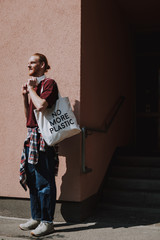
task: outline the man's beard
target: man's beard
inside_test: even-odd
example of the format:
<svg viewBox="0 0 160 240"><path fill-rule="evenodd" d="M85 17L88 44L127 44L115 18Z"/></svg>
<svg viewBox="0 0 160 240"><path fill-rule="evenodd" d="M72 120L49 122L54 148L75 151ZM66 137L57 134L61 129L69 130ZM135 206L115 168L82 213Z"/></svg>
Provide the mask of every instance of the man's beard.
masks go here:
<svg viewBox="0 0 160 240"><path fill-rule="evenodd" d="M31 72L29 69L29 76L34 76L32 77L36 76L37 72L36 71L31 69Z"/></svg>

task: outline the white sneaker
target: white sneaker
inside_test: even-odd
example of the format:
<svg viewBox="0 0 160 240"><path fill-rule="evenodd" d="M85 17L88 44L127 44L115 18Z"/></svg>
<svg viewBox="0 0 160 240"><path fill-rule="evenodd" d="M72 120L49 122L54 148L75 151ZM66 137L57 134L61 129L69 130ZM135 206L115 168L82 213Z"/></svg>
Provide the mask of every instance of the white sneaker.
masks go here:
<svg viewBox="0 0 160 240"><path fill-rule="evenodd" d="M36 236L42 236L53 233L54 231L54 227L53 223L43 222L41 222L36 229L31 232L31 235Z"/></svg>
<svg viewBox="0 0 160 240"><path fill-rule="evenodd" d="M30 219L30 220L23 224L21 224L19 225L20 229L25 231L34 229L39 225L40 221L32 219Z"/></svg>

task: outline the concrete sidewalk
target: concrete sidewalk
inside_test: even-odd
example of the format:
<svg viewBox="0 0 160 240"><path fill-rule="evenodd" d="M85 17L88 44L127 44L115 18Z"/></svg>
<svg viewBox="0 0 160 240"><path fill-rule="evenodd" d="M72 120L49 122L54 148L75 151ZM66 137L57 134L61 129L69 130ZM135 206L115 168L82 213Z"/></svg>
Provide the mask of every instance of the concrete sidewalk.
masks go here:
<svg viewBox="0 0 160 240"><path fill-rule="evenodd" d="M159 216L152 215L148 216L143 216L143 214L139 214L116 212L110 211L106 212L101 212L98 210L94 215L82 223L74 224L70 224L63 221L55 222L55 233L49 235L44 237L35 238L30 235L30 231L23 231L18 228L19 224L27 220L23 218L17 218L6 216L0 216L0 240L7 240L11 239L14 240L37 239L47 239L61 240L59 239L68 240L160 240L160 220Z"/></svg>

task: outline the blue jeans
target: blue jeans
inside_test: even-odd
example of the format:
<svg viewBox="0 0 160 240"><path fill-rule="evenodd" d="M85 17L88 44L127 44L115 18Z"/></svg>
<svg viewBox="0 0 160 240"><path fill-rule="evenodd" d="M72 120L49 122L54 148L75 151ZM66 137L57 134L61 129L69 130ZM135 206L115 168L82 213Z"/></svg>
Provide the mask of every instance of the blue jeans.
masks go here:
<svg viewBox="0 0 160 240"><path fill-rule="evenodd" d="M40 151L39 154L39 159L37 164L36 165L28 163L28 160L26 166L27 182L30 192L31 214L31 215L33 219L42 221L47 222L52 222L54 217L55 206L56 202L56 190L55 177L54 170L55 164L54 160L55 152L54 148L50 147L44 152ZM28 147L26 152L28 153L29 149Z"/></svg>

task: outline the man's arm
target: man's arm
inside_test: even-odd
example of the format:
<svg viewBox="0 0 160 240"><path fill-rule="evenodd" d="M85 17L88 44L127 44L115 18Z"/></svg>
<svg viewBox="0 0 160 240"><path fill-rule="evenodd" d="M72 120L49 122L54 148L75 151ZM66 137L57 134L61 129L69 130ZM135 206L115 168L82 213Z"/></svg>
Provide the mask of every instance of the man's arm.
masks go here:
<svg viewBox="0 0 160 240"><path fill-rule="evenodd" d="M47 108L48 104L46 100L39 97L36 92L34 88L36 84L36 80L28 80L27 88L30 95L30 99L31 98L34 105L38 111L43 111Z"/></svg>
<svg viewBox="0 0 160 240"><path fill-rule="evenodd" d="M28 109L29 105L28 101L28 97L27 84L26 84L22 86L22 92L24 107L24 111L26 119L27 119L28 113Z"/></svg>

